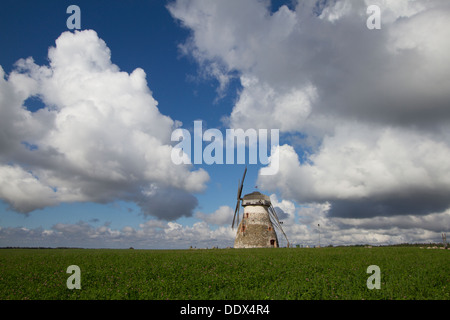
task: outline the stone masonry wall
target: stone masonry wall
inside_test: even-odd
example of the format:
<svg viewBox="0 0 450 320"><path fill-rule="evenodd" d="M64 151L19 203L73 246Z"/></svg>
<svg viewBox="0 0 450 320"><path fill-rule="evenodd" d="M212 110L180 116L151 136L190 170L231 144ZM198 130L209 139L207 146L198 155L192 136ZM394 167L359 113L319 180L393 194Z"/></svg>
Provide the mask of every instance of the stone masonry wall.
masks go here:
<svg viewBox="0 0 450 320"><path fill-rule="evenodd" d="M237 248L255 248L278 247L279 245L276 233L269 217L267 207L263 206L245 206L243 218L239 225L236 236L234 247Z"/></svg>

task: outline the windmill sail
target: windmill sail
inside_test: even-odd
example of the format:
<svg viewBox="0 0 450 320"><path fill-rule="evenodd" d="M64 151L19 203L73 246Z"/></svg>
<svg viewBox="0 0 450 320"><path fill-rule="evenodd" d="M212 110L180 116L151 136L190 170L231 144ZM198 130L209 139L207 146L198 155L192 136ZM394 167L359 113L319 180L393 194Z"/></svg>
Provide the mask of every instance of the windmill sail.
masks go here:
<svg viewBox="0 0 450 320"><path fill-rule="evenodd" d="M287 247L289 247L289 241L282 227L281 228L281 223L278 218L278 216L273 206L271 205L270 204L269 211L269 215L272 221L273 225L279 229L282 233L284 236L287 242Z"/></svg>
<svg viewBox="0 0 450 320"><path fill-rule="evenodd" d="M237 223L239 226L239 217L240 201L242 200L241 196L243 187L243 185L247 170L247 167L246 167L243 174L242 181L239 182L239 185L237 195L237 201L235 210L232 224L232 228L234 228L236 217L237 219Z"/></svg>

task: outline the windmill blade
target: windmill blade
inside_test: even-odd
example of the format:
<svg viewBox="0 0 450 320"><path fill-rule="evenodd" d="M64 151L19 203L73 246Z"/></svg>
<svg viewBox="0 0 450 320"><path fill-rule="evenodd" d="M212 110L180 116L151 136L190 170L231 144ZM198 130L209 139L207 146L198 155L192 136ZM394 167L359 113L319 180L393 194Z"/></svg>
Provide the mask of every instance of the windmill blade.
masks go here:
<svg viewBox="0 0 450 320"><path fill-rule="evenodd" d="M279 220L276 212L272 205L270 205L269 210L269 217L270 217L275 220L271 222L281 231L285 238L287 242L287 247L289 247L289 241L283 229Z"/></svg>
<svg viewBox="0 0 450 320"><path fill-rule="evenodd" d="M278 224L279 220L277 216L276 212L273 206L271 204L269 207L269 217L270 217L273 224Z"/></svg>
<svg viewBox="0 0 450 320"><path fill-rule="evenodd" d="M270 206L268 211L269 213L269 218L273 225L278 228L280 224L275 211L273 207L271 206Z"/></svg>
<svg viewBox="0 0 450 320"><path fill-rule="evenodd" d="M244 173L242 178L242 182L241 180L240 185L238 189L238 194L237 199L240 200L241 198L242 191L243 187L244 180L246 175L247 169L247 167L245 167Z"/></svg>
<svg viewBox="0 0 450 320"><path fill-rule="evenodd" d="M239 179L238 181L238 185L237 194L237 200L240 200L241 187L241 183Z"/></svg>
<svg viewBox="0 0 450 320"><path fill-rule="evenodd" d="M247 170L247 167L246 167L243 174L242 181L239 181L238 184L237 198L237 202L233 219L232 224L232 229L234 229L234 227L236 219L237 217L237 225L239 225L239 217L240 205L241 197L243 186L243 185Z"/></svg>
<svg viewBox="0 0 450 320"><path fill-rule="evenodd" d="M238 222L239 224L239 212L240 204L240 200L238 199L235 210L233 219L232 224L232 229L234 229L235 219L236 221L236 217L237 215Z"/></svg>

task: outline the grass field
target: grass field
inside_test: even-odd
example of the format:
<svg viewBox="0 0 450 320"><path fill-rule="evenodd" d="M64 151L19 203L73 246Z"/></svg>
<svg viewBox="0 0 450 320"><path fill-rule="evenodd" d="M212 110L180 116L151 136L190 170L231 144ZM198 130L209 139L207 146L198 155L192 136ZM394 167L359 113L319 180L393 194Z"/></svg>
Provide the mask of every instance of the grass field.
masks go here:
<svg viewBox="0 0 450 320"><path fill-rule="evenodd" d="M450 279L449 275L450 255L449 250L426 250L415 247L336 247L338 248L243 249L175 250L51 249L0 249L0 300L15 299L178 299L185 300L208 299L230 299L234 300L249 299L359 299L450 299ZM381 288L369 290L367 286L367 268L370 264L379 266L381 273ZM69 265L78 265L81 271L81 289L68 290L66 282L71 275L65 272Z"/></svg>

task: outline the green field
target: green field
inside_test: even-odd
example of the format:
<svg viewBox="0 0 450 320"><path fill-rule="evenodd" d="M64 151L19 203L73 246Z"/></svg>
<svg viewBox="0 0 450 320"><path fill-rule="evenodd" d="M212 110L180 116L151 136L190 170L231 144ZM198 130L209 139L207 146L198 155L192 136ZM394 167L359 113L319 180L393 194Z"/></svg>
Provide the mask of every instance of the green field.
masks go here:
<svg viewBox="0 0 450 320"><path fill-rule="evenodd" d="M228 249L184 250L42 249L0 249L0 300L17 299L178 299L184 300L208 299L255 299L259 300L272 299L410 299L450 299L450 250L428 250L415 247L338 247L334 248ZM65 284L70 275L65 271L69 265L79 265L81 272L81 289L69 290ZM369 265L378 265L381 272L381 288L369 290L366 283L370 275L366 272Z"/></svg>

